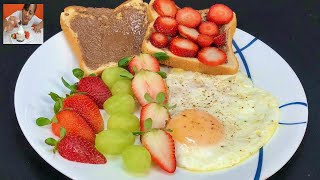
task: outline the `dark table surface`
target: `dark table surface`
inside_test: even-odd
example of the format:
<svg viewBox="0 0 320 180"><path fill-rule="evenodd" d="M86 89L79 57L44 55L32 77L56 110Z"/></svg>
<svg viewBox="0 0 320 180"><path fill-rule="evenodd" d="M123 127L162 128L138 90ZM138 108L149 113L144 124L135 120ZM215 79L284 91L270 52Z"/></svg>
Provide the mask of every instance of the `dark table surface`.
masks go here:
<svg viewBox="0 0 320 180"><path fill-rule="evenodd" d="M189 6L199 9L203 9L216 2L224 3L230 6L237 14L239 28L251 34L267 44L281 55L293 69L299 78L305 90L308 99L309 113L309 120L307 130L302 143L294 155L285 166L269 179L288 179L292 180L309 179L320 179L320 135L319 131L320 125L320 116L318 112L320 108L320 51L319 47L320 37L320 0L258 0L254 1L244 0L240 1L232 0L211 1L207 0L175 0L180 7ZM15 113L14 104L14 93L16 81L20 71L29 57L40 45L0 45L0 82L1 86L0 91L0 144L0 179L68 179L65 176L53 168L40 157L32 148L24 136L18 124ZM59 23L59 15L67 5L78 5L98 7L115 7L121 3L121 0L109 0L105 1L97 0L93 1L63 0L65 1L32 1L40 3L44 2L44 17L45 27L44 40L48 40L52 36L61 31ZM3 3L23 3L27 1L14 1L4 0Z"/></svg>

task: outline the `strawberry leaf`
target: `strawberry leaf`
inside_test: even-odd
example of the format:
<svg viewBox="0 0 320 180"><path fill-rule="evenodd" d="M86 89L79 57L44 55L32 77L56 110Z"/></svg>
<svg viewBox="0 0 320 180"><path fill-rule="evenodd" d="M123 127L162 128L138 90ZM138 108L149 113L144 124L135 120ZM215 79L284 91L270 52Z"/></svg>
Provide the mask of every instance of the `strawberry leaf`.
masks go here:
<svg viewBox="0 0 320 180"><path fill-rule="evenodd" d="M167 74L166 73L162 71L161 71L156 72L164 79L166 79L167 78Z"/></svg>
<svg viewBox="0 0 320 180"><path fill-rule="evenodd" d="M131 80L133 77L134 76L130 73L126 71L125 72L121 72L120 76L123 77L127 78Z"/></svg>
<svg viewBox="0 0 320 180"><path fill-rule="evenodd" d="M49 95L53 101L58 101L58 100L63 98L61 97L55 93L54 92L50 92Z"/></svg>
<svg viewBox="0 0 320 180"><path fill-rule="evenodd" d="M79 68L76 68L72 70L74 76L80 80L81 79L84 77L84 71Z"/></svg>
<svg viewBox="0 0 320 180"><path fill-rule="evenodd" d="M153 119L149 118L145 120L144 123L144 127L146 131L149 131L152 127L152 120Z"/></svg>
<svg viewBox="0 0 320 180"><path fill-rule="evenodd" d="M157 94L156 99L157 103L162 104L164 102L165 98L165 94L162 92L161 92Z"/></svg>
<svg viewBox="0 0 320 180"><path fill-rule="evenodd" d="M169 58L169 56L164 52L159 52L152 55L159 61L162 61L170 59Z"/></svg>
<svg viewBox="0 0 320 180"><path fill-rule="evenodd" d="M172 129L166 129L166 131L170 132L174 132L173 131Z"/></svg>
<svg viewBox="0 0 320 180"><path fill-rule="evenodd" d="M130 57L126 57L122 58L118 61L118 67L127 67L132 58L131 55Z"/></svg>
<svg viewBox="0 0 320 180"><path fill-rule="evenodd" d="M57 140L56 140L53 138L47 138L45 141L46 144L52 146L56 146L57 144Z"/></svg>
<svg viewBox="0 0 320 180"><path fill-rule="evenodd" d="M153 100L151 96L149 95L151 94L145 93L144 97L147 102L149 103L153 102Z"/></svg>
<svg viewBox="0 0 320 180"><path fill-rule="evenodd" d="M42 117L40 117L36 119L36 124L39 126L43 126L51 124L51 122L48 118Z"/></svg>
<svg viewBox="0 0 320 180"><path fill-rule="evenodd" d="M92 73L87 76L98 76L94 73Z"/></svg>

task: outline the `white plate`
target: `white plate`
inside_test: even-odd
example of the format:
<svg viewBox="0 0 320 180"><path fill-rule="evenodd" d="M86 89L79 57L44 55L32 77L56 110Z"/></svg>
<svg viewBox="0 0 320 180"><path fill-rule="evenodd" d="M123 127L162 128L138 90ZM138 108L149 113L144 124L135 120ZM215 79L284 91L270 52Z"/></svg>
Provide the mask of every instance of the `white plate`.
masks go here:
<svg viewBox="0 0 320 180"><path fill-rule="evenodd" d="M117 158L108 159L107 165L90 165L72 162L64 159L58 154L52 154L52 147L47 146L43 141L48 137L54 136L51 132L50 127L38 127L35 123L35 119L41 116L48 117L53 117L53 102L47 94L52 91L62 95L68 93L67 89L63 85L61 81L62 75L68 82L75 82L76 80L73 76L71 70L79 66L75 57L67 43L62 32L58 33L37 49L28 60L24 66L20 74L16 85L15 94L15 108L18 121L21 128L26 138L39 155L60 172L73 179L160 179L221 179L265 179L271 176L282 167L290 159L297 149L303 138L307 126L308 116L307 100L302 85L294 72L286 62L273 50L265 44L242 30L237 29L234 39L234 46L240 65L241 70L249 74L255 85L269 91L277 98L281 105L281 117L279 127L269 143L256 154L244 162L234 167L219 171L204 173L197 173L191 172L178 168L174 175L170 175L154 167L147 176L141 177L134 177L126 173L122 168L121 159Z"/></svg>

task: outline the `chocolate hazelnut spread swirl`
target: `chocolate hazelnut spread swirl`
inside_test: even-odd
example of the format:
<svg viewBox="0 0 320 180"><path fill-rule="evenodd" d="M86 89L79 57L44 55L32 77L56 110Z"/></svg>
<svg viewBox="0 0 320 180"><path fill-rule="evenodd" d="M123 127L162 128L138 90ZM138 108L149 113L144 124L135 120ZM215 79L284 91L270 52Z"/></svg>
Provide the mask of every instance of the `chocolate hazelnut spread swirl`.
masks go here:
<svg viewBox="0 0 320 180"><path fill-rule="evenodd" d="M100 66L108 63L109 62L117 62L120 58L140 53L140 50L143 39L146 32L147 24L146 10L138 9L131 7L123 7L123 8L116 10L104 8L87 8L86 11L79 12L73 19L70 24L72 30L77 34L81 50L83 53L83 58L87 66L91 69L96 69Z"/></svg>

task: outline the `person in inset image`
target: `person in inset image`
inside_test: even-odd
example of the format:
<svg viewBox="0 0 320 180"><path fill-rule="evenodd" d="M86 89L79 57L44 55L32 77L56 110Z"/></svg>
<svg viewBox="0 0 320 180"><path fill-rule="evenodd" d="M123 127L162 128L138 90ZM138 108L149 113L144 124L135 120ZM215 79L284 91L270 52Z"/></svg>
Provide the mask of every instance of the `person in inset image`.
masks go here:
<svg viewBox="0 0 320 180"><path fill-rule="evenodd" d="M43 28L43 20L37 17L35 14L37 8L37 4L24 4L22 10L19 10L15 12L3 20L3 28L4 32L11 31L18 25L22 25L28 27L32 27L33 25L33 29L36 33L40 33L42 28Z"/></svg>

